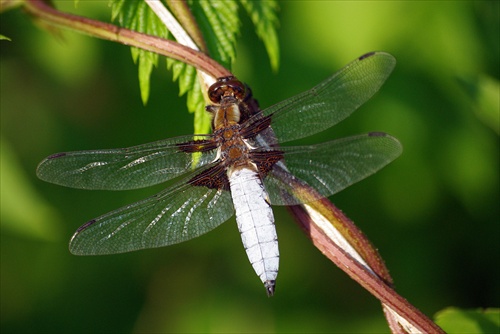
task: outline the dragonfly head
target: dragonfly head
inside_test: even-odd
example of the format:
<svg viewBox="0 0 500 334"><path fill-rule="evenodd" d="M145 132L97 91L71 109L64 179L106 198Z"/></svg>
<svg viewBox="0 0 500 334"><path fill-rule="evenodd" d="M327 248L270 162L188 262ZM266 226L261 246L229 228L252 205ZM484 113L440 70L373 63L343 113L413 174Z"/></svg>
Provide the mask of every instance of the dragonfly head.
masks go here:
<svg viewBox="0 0 500 334"><path fill-rule="evenodd" d="M245 85L233 76L219 78L213 85L211 85L208 91L208 95L212 103L220 104L223 98L231 97L239 101L243 100L245 96Z"/></svg>

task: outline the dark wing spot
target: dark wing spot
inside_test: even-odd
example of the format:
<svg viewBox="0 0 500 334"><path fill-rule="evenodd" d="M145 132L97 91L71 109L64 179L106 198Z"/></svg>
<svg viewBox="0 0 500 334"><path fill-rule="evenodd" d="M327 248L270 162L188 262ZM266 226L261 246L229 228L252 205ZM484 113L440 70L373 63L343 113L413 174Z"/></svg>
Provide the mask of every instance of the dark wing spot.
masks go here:
<svg viewBox="0 0 500 334"><path fill-rule="evenodd" d="M62 153L58 153L51 155L45 159L49 160L59 158L67 155L67 153L63 152Z"/></svg>
<svg viewBox="0 0 500 334"><path fill-rule="evenodd" d="M240 132L243 138L247 139L249 138L253 138L266 129L271 125L272 119L272 115L271 115L264 117L260 118L251 124L248 124L250 125L244 127Z"/></svg>
<svg viewBox="0 0 500 334"><path fill-rule="evenodd" d="M212 189L218 189L229 190L229 181L226 172L226 168L222 165L218 165L214 166L205 170L188 181L188 183L194 186L203 186Z"/></svg>
<svg viewBox="0 0 500 334"><path fill-rule="evenodd" d="M358 58L359 60L363 60L372 56L377 52L370 52L368 53L367 53L363 55Z"/></svg>
<svg viewBox="0 0 500 334"><path fill-rule="evenodd" d="M386 137L387 135L386 133L382 132L371 132L367 134L369 135L367 136L374 137Z"/></svg>
<svg viewBox="0 0 500 334"><path fill-rule="evenodd" d="M92 225L96 222L96 219L93 219L80 226L75 233L76 234L86 229Z"/></svg>
<svg viewBox="0 0 500 334"><path fill-rule="evenodd" d="M251 152L250 157L257 166L261 177L265 177L269 173L273 167L278 161L282 160L284 156L284 152L276 150L270 151Z"/></svg>

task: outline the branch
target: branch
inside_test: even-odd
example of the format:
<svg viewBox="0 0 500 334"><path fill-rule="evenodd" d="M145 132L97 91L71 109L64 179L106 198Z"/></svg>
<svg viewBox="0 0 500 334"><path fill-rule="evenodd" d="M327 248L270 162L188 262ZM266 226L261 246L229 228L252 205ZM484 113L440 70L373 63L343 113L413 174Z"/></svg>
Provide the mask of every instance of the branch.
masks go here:
<svg viewBox="0 0 500 334"><path fill-rule="evenodd" d="M202 45L204 53L206 50L206 46L204 41L194 19L190 14L189 9L184 1L171 1L171 5L178 11L185 24L189 27L192 33L197 33L196 36L198 41L196 44L191 36L163 4L161 1L153 0L144 0L172 34L179 44L180 44L194 50L199 51L200 49L197 45ZM199 71L201 83L202 83L202 91L207 92L210 86L215 82L217 77L213 76L202 71ZM209 103L209 100L205 94L205 101Z"/></svg>
<svg viewBox="0 0 500 334"><path fill-rule="evenodd" d="M183 28L193 40L202 52L208 53L208 49L204 40L203 35L186 1L187 0L166 0L167 5L180 23Z"/></svg>
<svg viewBox="0 0 500 334"><path fill-rule="evenodd" d="M334 263L378 299L382 302L385 313L392 331L396 333L401 333L403 327L406 332L413 333L417 332L432 333L445 333L438 326L401 296L395 292L391 285L392 281L384 264L377 252L362 233L342 212L326 199L322 199L305 205L298 205L289 207L301 227L317 248ZM334 239L340 235L352 246L352 250L338 244ZM310 195L315 197L319 196L313 188L301 186L300 192L306 192ZM347 239L357 239L353 246ZM363 250L361 257L356 250ZM334 230L337 236L331 236ZM398 324L398 328L394 328Z"/></svg>
<svg viewBox="0 0 500 334"><path fill-rule="evenodd" d="M51 7L44 0L28 0L24 7L26 11L38 19L52 26L66 28L95 37L143 49L148 51L157 53L186 63L195 67L199 70L215 78L230 76L231 72L203 53L194 50L173 41L141 33L99 21L59 11Z"/></svg>
<svg viewBox="0 0 500 334"><path fill-rule="evenodd" d="M186 31L181 25L167 9L161 1L153 0L144 0L149 7L151 8L172 34L179 43L188 47L195 50L200 51L197 45L192 39Z"/></svg>

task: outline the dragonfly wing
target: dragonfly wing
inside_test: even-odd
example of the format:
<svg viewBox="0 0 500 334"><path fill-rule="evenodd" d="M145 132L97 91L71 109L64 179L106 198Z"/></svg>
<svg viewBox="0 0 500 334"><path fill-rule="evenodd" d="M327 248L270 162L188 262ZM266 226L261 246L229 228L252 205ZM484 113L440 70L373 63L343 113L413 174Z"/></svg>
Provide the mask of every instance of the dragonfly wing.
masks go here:
<svg viewBox="0 0 500 334"><path fill-rule="evenodd" d="M373 52L360 57L337 72L332 76L310 90L285 100L264 110L259 114L251 118L246 122L245 126L250 127L261 119L262 115L272 117L271 126L277 138L280 143L306 137L325 130L333 126L347 117L376 93L391 73L397 60L391 55L383 52Z"/></svg>
<svg viewBox="0 0 500 334"><path fill-rule="evenodd" d="M96 255L120 253L143 249L160 247L182 242L199 236L215 228L230 218L234 213L234 209L229 192L221 189L193 186L184 181L151 197L108 213L90 221L80 227L73 236L70 242L70 251L77 255Z"/></svg>
<svg viewBox="0 0 500 334"><path fill-rule="evenodd" d="M281 162L277 163L265 179L264 183L269 194L273 205L293 205L320 199L300 191L301 186L307 185L313 188L323 197L330 196L363 179L376 172L397 158L402 152L402 147L397 139L384 133L377 132L335 140L320 144L310 146L280 147L279 149L284 152L284 164Z"/></svg>
<svg viewBox="0 0 500 334"><path fill-rule="evenodd" d="M181 175L191 170L194 166L199 167L212 162L216 156L216 149L209 150L213 144L209 135L199 136L191 135L162 140L155 142L127 148L81 151L60 153L49 156L40 163L37 169L37 176L42 180L60 185L76 188L85 189L120 190L142 188L163 182ZM195 149L201 151L205 150L202 154L191 152ZM197 159L195 165L193 159Z"/></svg>

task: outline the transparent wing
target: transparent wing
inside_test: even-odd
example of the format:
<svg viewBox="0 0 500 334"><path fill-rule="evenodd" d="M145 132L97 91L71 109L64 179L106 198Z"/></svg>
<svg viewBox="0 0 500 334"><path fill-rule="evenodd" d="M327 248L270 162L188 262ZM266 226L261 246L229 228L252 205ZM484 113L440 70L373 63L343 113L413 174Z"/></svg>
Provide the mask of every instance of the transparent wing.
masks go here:
<svg viewBox="0 0 500 334"><path fill-rule="evenodd" d="M373 52L360 57L337 72L332 76L310 90L285 100L264 110L259 114L249 119L244 126L250 127L261 119L263 115L272 117L271 127L280 143L309 136L327 129L346 118L360 106L373 96L377 92L393 70L396 60L392 55L382 52Z"/></svg>
<svg viewBox="0 0 500 334"><path fill-rule="evenodd" d="M215 228L230 218L234 214L234 209L229 191L192 186L185 180L177 185L146 199L121 208L101 216L88 222L79 228L73 236L70 242L70 251L77 255L98 255L120 253L142 249L160 247L182 242L199 236Z"/></svg>
<svg viewBox="0 0 500 334"><path fill-rule="evenodd" d="M120 190L142 188L166 181L181 175L191 170L193 166L193 159L197 159L196 166L200 167L212 162L216 156L216 150L207 151L200 154L185 152L180 149L183 145L187 145L195 139L209 141L212 136L188 135L127 148L81 151L60 153L49 156L40 163L37 169L37 176L42 180L64 186L83 189Z"/></svg>
<svg viewBox="0 0 500 334"><path fill-rule="evenodd" d="M293 205L320 199L312 197L308 194L301 194L297 185L302 185L306 184L315 189L321 196L326 197L336 193L376 172L397 158L402 152L402 147L397 139L384 133L377 132L340 139L312 146L282 147L278 149L284 151L284 163L277 163L264 180L272 205Z"/></svg>

